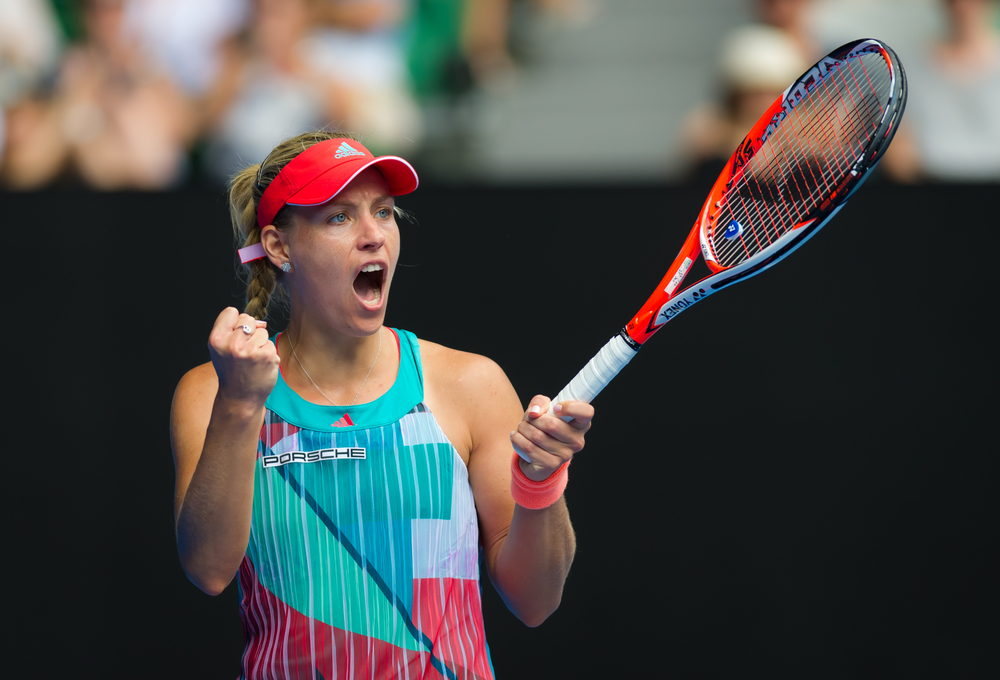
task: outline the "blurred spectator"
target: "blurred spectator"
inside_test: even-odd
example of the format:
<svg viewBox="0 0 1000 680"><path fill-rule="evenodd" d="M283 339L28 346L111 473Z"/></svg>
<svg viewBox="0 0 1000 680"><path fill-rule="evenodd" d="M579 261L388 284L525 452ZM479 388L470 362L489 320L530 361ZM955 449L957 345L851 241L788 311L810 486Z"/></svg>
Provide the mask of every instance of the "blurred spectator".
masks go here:
<svg viewBox="0 0 1000 680"><path fill-rule="evenodd" d="M345 126L364 134L368 145L397 150L417 145L424 135L423 124L414 96L418 94L425 103L438 97L461 94L473 87L508 82L514 68L508 44L512 0L312 0L319 27L313 36L322 67L354 90L355 109ZM585 0L522 0L548 12L571 19L593 11Z"/></svg>
<svg viewBox="0 0 1000 680"><path fill-rule="evenodd" d="M205 112L205 127L209 136L207 156L209 173L219 181L226 181L238 169L250 163L261 162L278 141L302 132L332 125L349 130L365 129L354 125L352 91L332 77L328 71L317 67L316 45L306 39L312 25L309 0L255 0L249 27L241 39L230 44L225 54L219 76L206 101Z"/></svg>
<svg viewBox="0 0 1000 680"><path fill-rule="evenodd" d="M515 66L510 51L512 14L519 8L546 15L572 25L582 25L592 20L597 11L596 0L412 0L414 6L410 27L409 66L416 92L422 98L459 93L468 89L474 84L489 88L493 83L507 81Z"/></svg>
<svg viewBox="0 0 1000 680"><path fill-rule="evenodd" d="M409 26L410 35L407 55L409 72L414 91L419 98L426 101L441 95L458 94L468 89L471 83L466 62L461 50L461 30L465 0L413 0L413 11Z"/></svg>
<svg viewBox="0 0 1000 680"><path fill-rule="evenodd" d="M997 27L998 0L943 0L949 23L949 35L919 58L910 60L906 64L909 87L908 105L901 129L883 160L883 169L897 181L915 181L923 178L950 181L1000 181L1000 32Z"/></svg>
<svg viewBox="0 0 1000 680"><path fill-rule="evenodd" d="M425 101L436 97L463 94L475 85L488 86L509 76L513 71L514 63L509 51L511 0L414 0L413 16L411 22L408 61L415 91ZM539 4L556 0L533 0Z"/></svg>
<svg viewBox="0 0 1000 680"><path fill-rule="evenodd" d="M317 27L310 36L309 51L317 67L330 78L342 83L352 91L352 104L347 111L342 127L362 135L368 148L404 153L418 145L422 134L422 123L408 77L403 30L415 0L310 0Z"/></svg>
<svg viewBox="0 0 1000 680"><path fill-rule="evenodd" d="M11 111L7 121L7 145L2 173L6 185L24 189L46 185L67 173L98 189L161 189L176 184L184 172L186 146L195 133L193 109L169 79L156 72L135 44L125 39L123 28L124 0L88 0L84 6L85 41L69 50L61 66L51 96L28 101Z"/></svg>
<svg viewBox="0 0 1000 680"><path fill-rule="evenodd" d="M771 26L780 30L794 43L803 59L808 63L813 63L820 57L819 48L807 27L807 18L812 0L756 0L756 9L761 23Z"/></svg>
<svg viewBox="0 0 1000 680"><path fill-rule="evenodd" d="M736 29L723 39L718 68L719 92L716 102L701 105L690 114L681 128L683 153L687 157L689 181L700 184L713 182L723 166L759 118L793 80L799 76L817 57L818 48L807 27L807 16L812 0L755 0L754 5L759 22Z"/></svg>
<svg viewBox="0 0 1000 680"><path fill-rule="evenodd" d="M31 93L39 84L41 80L52 73L56 68L60 47L59 33L54 14L47 0L3 0L0 4L0 108L7 108Z"/></svg>
<svg viewBox="0 0 1000 680"><path fill-rule="evenodd" d="M59 33L54 13L46 0L3 0L0 4L0 161L3 160L8 112L32 97L36 89L56 69L60 46Z"/></svg>
<svg viewBox="0 0 1000 680"><path fill-rule="evenodd" d="M510 0L467 0L463 20L461 40L463 53L476 83L488 86L492 82L507 78L514 71L514 64L508 49L510 12Z"/></svg>
<svg viewBox="0 0 1000 680"><path fill-rule="evenodd" d="M196 96L203 95L216 80L221 68L223 42L241 32L248 19L251 0L130 0L126 6L125 25L128 36L143 45L145 53L187 93Z"/></svg>
<svg viewBox="0 0 1000 680"><path fill-rule="evenodd" d="M752 25L735 30L724 41L719 66L721 93L720 103L703 105L690 115L683 129L683 138L692 176L698 181L714 181L725 161L729 158L753 125L792 81L804 72L808 64L798 45L788 34L772 26Z"/></svg>

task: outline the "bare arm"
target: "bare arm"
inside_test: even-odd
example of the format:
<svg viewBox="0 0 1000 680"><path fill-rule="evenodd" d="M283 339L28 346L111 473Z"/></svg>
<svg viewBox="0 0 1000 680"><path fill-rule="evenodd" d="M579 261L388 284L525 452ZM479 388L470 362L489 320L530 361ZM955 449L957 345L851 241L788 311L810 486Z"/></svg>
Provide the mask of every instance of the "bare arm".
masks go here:
<svg viewBox="0 0 1000 680"><path fill-rule="evenodd" d="M576 542L565 501L562 497L551 506L538 510L531 510L516 504L509 532L493 559L491 575L512 608L516 597L517 604L514 610L528 626L540 625L560 605L563 588L575 553ZM543 396L535 396L507 442L503 457L505 468L509 471L512 444L519 450L529 455L535 466L519 459L518 464L527 477L540 481L547 478L583 448L583 438L590 425L594 409L588 404L567 401L556 409L564 416L574 416L573 420L568 423L553 415L547 415L549 399Z"/></svg>
<svg viewBox="0 0 1000 680"><path fill-rule="evenodd" d="M502 370L493 362L482 357L444 350L450 353L449 360L424 362L430 367L436 364L442 366L431 379L443 382L438 393L460 412L467 428L461 431L469 436L462 443L469 447L469 475L478 513L487 569L493 582L511 611L529 626L538 626L557 609L575 551L575 538L564 499L543 510L531 510L515 505L510 493L511 430L515 428L540 443L520 442L519 447L528 448L541 465L539 470L530 469L525 473L536 479L544 479L583 445L583 436L593 412L589 405L567 402L565 414L575 416L578 409L584 424L575 426L545 413L549 400L537 396L531 403L540 407L538 414L523 414L516 394ZM572 441L566 444L539 427L551 429L558 436Z"/></svg>
<svg viewBox="0 0 1000 680"><path fill-rule="evenodd" d="M263 420L264 404L277 375L277 354L264 329L260 327L249 337L237 325L257 323L251 318L229 307L219 316L209 342L213 363L197 367L183 377L175 393L171 416L171 437L176 469L175 510L178 547L182 565L192 582L208 594L217 595L230 583L243 558L249 538L253 495L253 479L258 437Z"/></svg>

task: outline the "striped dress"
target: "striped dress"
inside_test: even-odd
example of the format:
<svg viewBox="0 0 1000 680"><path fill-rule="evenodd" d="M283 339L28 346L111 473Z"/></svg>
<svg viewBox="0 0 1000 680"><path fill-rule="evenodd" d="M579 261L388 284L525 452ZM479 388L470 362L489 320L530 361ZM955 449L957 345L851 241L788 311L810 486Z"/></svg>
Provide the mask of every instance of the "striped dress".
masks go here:
<svg viewBox="0 0 1000 680"><path fill-rule="evenodd" d="M483 627L480 591L478 525L466 465L423 403L423 379L417 338L405 331L394 332L401 360L395 384L375 402L347 407L319 406L299 398L280 377L270 396L258 448L251 531L247 551L239 571L240 610L245 640L241 678L376 679L493 679L493 671Z"/></svg>

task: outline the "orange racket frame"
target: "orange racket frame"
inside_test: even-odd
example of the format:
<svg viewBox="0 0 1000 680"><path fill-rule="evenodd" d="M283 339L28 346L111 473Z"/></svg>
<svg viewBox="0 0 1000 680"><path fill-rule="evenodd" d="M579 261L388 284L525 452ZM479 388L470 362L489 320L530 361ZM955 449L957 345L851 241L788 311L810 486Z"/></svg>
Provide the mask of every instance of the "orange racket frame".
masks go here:
<svg viewBox="0 0 1000 680"><path fill-rule="evenodd" d="M907 92L905 74L894 52L879 40L865 39L846 44L822 59L785 90L753 127L736 150L710 192L694 225L679 253L653 293L635 316L602 349L553 400L552 404L568 400L591 401L618 373L652 335L679 314L717 291L758 274L790 254L832 219L875 167L894 135L905 106ZM769 244L730 267L720 264L716 248L718 229L727 227L723 218L727 200L745 181L752 181L752 161L772 135L786 132L783 128L796 109L820 88L829 88L826 81L832 75L846 79L846 73L858 78L848 67L850 61L871 54L879 55L886 61L888 95L862 145L848 157L837 157L837 168L806 197L813 204L795 214L803 219L795 219L783 233L772 238L763 226ZM681 286L700 252L711 274L682 290ZM828 129L811 125L801 139L812 145L816 136L829 133ZM838 102L831 98L823 114L832 120L830 111L838 116ZM806 165L808 160L796 159L796 163Z"/></svg>

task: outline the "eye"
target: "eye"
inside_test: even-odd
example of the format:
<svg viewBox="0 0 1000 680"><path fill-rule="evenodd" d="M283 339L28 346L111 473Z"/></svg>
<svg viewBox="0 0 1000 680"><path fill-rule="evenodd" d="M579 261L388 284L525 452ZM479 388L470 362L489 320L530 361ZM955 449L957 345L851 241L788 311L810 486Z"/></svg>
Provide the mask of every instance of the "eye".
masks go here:
<svg viewBox="0 0 1000 680"><path fill-rule="evenodd" d="M381 208L376 214L377 217L381 219L387 219L392 216L392 210L389 208Z"/></svg>
<svg viewBox="0 0 1000 680"><path fill-rule="evenodd" d="M347 221L347 214L342 212L343 213L338 213L334 215L330 218L330 222L335 223L343 223Z"/></svg>

